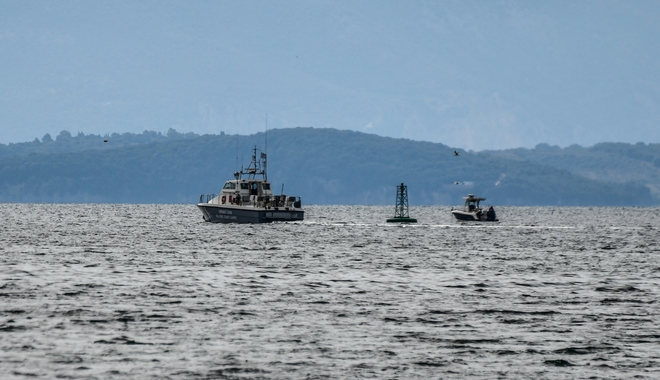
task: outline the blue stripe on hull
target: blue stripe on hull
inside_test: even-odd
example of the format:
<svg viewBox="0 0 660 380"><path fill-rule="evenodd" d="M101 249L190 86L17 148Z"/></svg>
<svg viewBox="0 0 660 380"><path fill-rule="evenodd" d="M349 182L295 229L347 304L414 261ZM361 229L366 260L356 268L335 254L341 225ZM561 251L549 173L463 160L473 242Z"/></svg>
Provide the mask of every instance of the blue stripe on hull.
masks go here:
<svg viewBox="0 0 660 380"><path fill-rule="evenodd" d="M197 204L203 215L205 220L214 223L267 223L275 221L298 221L304 219L304 210L294 210L256 209L234 208L203 204Z"/></svg>

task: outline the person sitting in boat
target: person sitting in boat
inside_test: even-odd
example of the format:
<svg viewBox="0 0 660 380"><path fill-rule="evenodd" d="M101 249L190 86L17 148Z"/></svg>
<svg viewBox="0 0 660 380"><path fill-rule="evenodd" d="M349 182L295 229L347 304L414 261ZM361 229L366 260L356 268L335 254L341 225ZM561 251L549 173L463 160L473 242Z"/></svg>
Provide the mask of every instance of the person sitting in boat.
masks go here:
<svg viewBox="0 0 660 380"><path fill-rule="evenodd" d="M494 221L496 218L496 214L493 206L490 206L490 207L487 212L487 220L490 221Z"/></svg>

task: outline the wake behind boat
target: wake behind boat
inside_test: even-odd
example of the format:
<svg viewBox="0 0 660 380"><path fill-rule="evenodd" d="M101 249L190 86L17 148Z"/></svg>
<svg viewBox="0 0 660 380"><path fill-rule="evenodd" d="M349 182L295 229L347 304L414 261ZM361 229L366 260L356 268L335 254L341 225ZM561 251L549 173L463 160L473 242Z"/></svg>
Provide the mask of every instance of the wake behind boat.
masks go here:
<svg viewBox="0 0 660 380"><path fill-rule="evenodd" d="M452 210L452 214L457 220L464 221L498 221L494 208L491 206L485 213L479 203L487 198L476 197L472 194L468 194L468 196L464 198L465 202L463 210Z"/></svg>
<svg viewBox="0 0 660 380"><path fill-rule="evenodd" d="M300 196L274 195L266 175L267 162L265 153L261 153L258 160L256 146L253 151L252 160L248 168L243 168L238 172L234 172L234 179L226 181L219 195L211 194L201 194L198 206L202 213L205 221L217 223L267 223L275 221L295 221L304 219L304 210L301 205Z"/></svg>

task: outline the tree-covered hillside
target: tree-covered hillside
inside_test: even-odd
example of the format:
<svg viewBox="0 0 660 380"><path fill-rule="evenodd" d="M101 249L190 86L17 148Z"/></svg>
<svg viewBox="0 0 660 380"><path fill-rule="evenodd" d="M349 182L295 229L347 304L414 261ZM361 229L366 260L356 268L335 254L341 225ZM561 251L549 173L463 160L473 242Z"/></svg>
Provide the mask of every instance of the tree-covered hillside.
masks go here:
<svg viewBox="0 0 660 380"><path fill-rule="evenodd" d="M171 127L165 135L159 132L145 130L144 132L139 134L131 133L117 133L107 134L103 136L91 134L85 135L82 131L73 136L68 130L63 130L54 138L48 133L44 135L41 139L37 138L30 142L20 143L0 144L0 158L32 154L58 153L77 152L86 150L101 149L112 149L125 146L145 144L156 142L164 142L182 139L200 137L193 133L180 133Z"/></svg>
<svg viewBox="0 0 660 380"><path fill-rule="evenodd" d="M566 170L581 176L599 181L619 183L632 182L645 185L650 189L655 198L660 198L660 144L652 144L600 143L588 148L574 145L563 149L557 146L551 146L547 144L539 144L533 149L526 149L522 148L499 151L490 151L482 153L492 157L507 158L527 161Z"/></svg>
<svg viewBox="0 0 660 380"><path fill-rule="evenodd" d="M462 151L456 156L453 148L440 144L382 137L350 131L329 129L295 128L268 131L267 147L268 161L268 176L277 192L284 186L284 193L303 196L303 203L328 204L394 204L396 185L402 182L408 185L410 204L458 205L468 192L487 197L489 203L498 205L649 205L655 202L646 186L640 183L612 183L586 178L562 169L528 161L518 156L499 155L493 152L475 153ZM247 165L254 145L263 151L266 147L265 133L250 136L228 135L187 136L106 148L103 143L86 150L57 153L38 153L0 158L0 200L7 202L116 202L139 203L197 203L200 193L217 193L222 185L242 164Z"/></svg>

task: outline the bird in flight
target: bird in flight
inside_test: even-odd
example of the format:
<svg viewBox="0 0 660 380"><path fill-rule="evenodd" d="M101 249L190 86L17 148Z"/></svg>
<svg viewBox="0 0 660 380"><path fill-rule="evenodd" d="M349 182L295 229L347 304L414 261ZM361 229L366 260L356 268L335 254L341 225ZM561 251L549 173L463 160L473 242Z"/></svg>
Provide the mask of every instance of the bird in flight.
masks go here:
<svg viewBox="0 0 660 380"><path fill-rule="evenodd" d="M455 149L454 154L455 156L459 156L459 151L458 153Z"/></svg>

